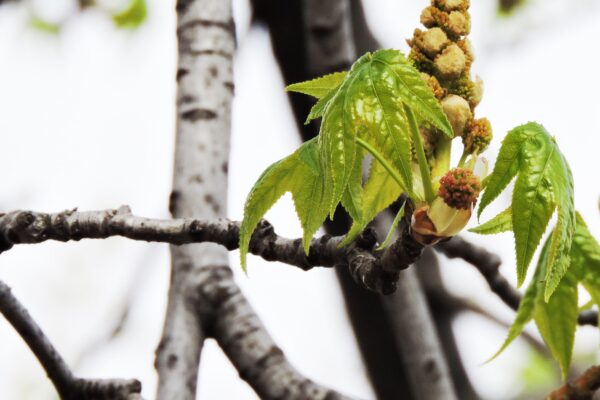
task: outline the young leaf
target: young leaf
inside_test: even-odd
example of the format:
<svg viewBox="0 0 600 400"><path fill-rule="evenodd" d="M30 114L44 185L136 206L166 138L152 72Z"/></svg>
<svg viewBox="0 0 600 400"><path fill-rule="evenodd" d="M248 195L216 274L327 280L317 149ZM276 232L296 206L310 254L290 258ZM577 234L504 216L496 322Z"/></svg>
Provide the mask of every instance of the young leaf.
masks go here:
<svg viewBox="0 0 600 400"><path fill-rule="evenodd" d="M330 210L332 216L348 182L357 152L356 132L360 125L357 120L361 117L351 113L347 103L355 100L358 94L353 84L360 76L361 67L369 60L371 54L367 53L354 63L347 77L331 100L327 104L323 117L320 133L318 137L319 153L323 164L326 184L332 186L332 196L328 205Z"/></svg>
<svg viewBox="0 0 600 400"><path fill-rule="evenodd" d="M335 95L340 86L333 89L317 101L313 106L310 111L304 124L307 125L313 120L322 117L324 114L327 106L330 101Z"/></svg>
<svg viewBox="0 0 600 400"><path fill-rule="evenodd" d="M553 356L558 361L564 379L567 374L571 360L578 313L578 295L577 290L578 280L574 271L570 269L565 275L556 288L552 297L547 302L545 298L545 291L539 291L535 302L534 319L545 342L548 346ZM547 266L550 262L550 255L548 250L548 259Z"/></svg>
<svg viewBox="0 0 600 400"><path fill-rule="evenodd" d="M549 242L547 242L542 249L538 263L533 278L528 287L521 301L514 321L509 330L507 337L499 350L486 362L490 362L503 352L521 333L528 322L533 318L536 305L536 300L538 297L538 293L542 292L543 284L544 267L548 252Z"/></svg>
<svg viewBox="0 0 600 400"><path fill-rule="evenodd" d="M593 301L596 305L600 305L600 246L596 240L591 234L581 215L577 214L576 228L570 253L570 260L571 264L570 268L580 272L581 276L581 282L586 290L591 296Z"/></svg>
<svg viewBox="0 0 600 400"><path fill-rule="evenodd" d="M394 236L394 233L400 221L404 216L404 212L406 201L404 201L401 206L396 215L391 225L384 241L378 246L376 250L379 251L385 249L391 243Z"/></svg>
<svg viewBox="0 0 600 400"><path fill-rule="evenodd" d="M360 149L355 160L355 164L352 170L348 184L342 196L341 203L353 220L358 221L362 221L363 217L362 202L363 193L362 180L362 164L363 154Z"/></svg>
<svg viewBox="0 0 600 400"><path fill-rule="evenodd" d="M485 235L495 234L510 231L512 230L512 211L511 207L510 207L500 213L490 220L476 227L469 229L469 232Z"/></svg>
<svg viewBox="0 0 600 400"><path fill-rule="evenodd" d="M309 95L321 99L333 90L341 85L348 72L344 71L342 72L337 72L330 74L308 81L292 84L286 87L286 91L290 91Z"/></svg>
<svg viewBox="0 0 600 400"><path fill-rule="evenodd" d="M389 83L396 86L401 100L406 104L416 113L424 119L432 124L446 134L450 138L454 137L452 127L431 89L421 77L419 72L404 56L400 51L391 49L386 49L374 52L372 62L375 64L381 64L395 79L389 79Z"/></svg>
<svg viewBox="0 0 600 400"><path fill-rule="evenodd" d="M340 245L345 245L353 241L364 229L369 222L380 212L386 208L396 200L404 190L391 176L381 164L376 159L372 159L368 179L364 186L362 203L363 205L363 217L362 221L355 220L352 225L348 233Z"/></svg>
<svg viewBox="0 0 600 400"><path fill-rule="evenodd" d="M303 237L303 245L307 253L311 238L321 225L327 216L329 199L331 193L323 179L323 172L319 161L316 138L306 142L291 155L273 164L263 172L248 195L244 209L244 217L240 229L240 255L242 268L246 270L246 257L251 237L256 225L276 201L287 192L291 192L299 219L304 232Z"/></svg>
<svg viewBox="0 0 600 400"><path fill-rule="evenodd" d="M523 283L530 262L553 213L558 205L558 221L549 250L547 274L545 278L547 282L544 298L548 299L566 272L568 264L568 253L575 224L573 189L573 181L569 167L554 140L540 124L529 123L515 128L508 133L502 144L497 160L481 200L478 214L501 193L516 174L517 178L512 198L512 224L515 237L518 285Z"/></svg>

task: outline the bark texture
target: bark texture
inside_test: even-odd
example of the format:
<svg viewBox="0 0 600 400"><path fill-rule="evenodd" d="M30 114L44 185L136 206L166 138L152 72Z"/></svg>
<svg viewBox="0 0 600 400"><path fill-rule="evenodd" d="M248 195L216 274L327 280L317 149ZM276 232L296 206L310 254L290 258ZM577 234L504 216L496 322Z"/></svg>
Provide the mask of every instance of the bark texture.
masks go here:
<svg viewBox="0 0 600 400"><path fill-rule="evenodd" d="M232 79L232 60L234 49L234 31L230 1L208 0L178 0L176 5L178 50L177 85L177 118L173 188L170 200L170 210L173 217L192 217L217 218L225 215L227 200L227 167L229 152ZM228 262L227 251L214 244L206 243L171 248L172 260L171 282L163 334L156 355L156 366L159 378L156 399L183 400L195 398L198 367L203 342L206 335L201 320L206 312L196 300L197 289L205 279L211 268L226 266Z"/></svg>

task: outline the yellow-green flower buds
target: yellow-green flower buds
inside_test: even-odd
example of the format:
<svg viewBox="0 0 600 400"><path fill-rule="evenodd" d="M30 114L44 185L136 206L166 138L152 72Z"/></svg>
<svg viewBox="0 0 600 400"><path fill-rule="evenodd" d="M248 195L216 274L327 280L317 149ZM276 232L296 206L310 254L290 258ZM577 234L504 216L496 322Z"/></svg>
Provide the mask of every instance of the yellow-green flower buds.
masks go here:
<svg viewBox="0 0 600 400"><path fill-rule="evenodd" d="M452 208L466 210L471 210L476 202L481 190L481 183L471 170L463 168L454 168L441 178L438 196L443 199L445 204Z"/></svg>
<svg viewBox="0 0 600 400"><path fill-rule="evenodd" d="M447 33L452 36L460 36L467 35L470 31L470 19L468 14L458 11L451 11L448 17L448 21L445 27L444 27Z"/></svg>
<svg viewBox="0 0 600 400"><path fill-rule="evenodd" d="M434 60L434 66L438 76L444 79L454 79L461 76L466 67L467 59L465 54L457 44L451 44L444 49Z"/></svg>
<svg viewBox="0 0 600 400"><path fill-rule="evenodd" d="M441 85L435 76L430 75L425 73L421 73L422 78L428 85L432 90L435 96L440 100L445 97L446 93L446 91Z"/></svg>
<svg viewBox="0 0 600 400"><path fill-rule="evenodd" d="M492 139L492 130L490 122L487 118L483 118L470 121L462 138L466 154L471 154L475 153L480 154L488 147Z"/></svg>
<svg viewBox="0 0 600 400"><path fill-rule="evenodd" d="M443 49L449 42L448 38L446 34L442 29L438 27L434 27L424 32L418 29L415 30L414 35L414 43L419 47L422 52L432 59L443 50Z"/></svg>
<svg viewBox="0 0 600 400"><path fill-rule="evenodd" d="M473 117L469 103L461 97L456 95L447 95L441 102L442 108L453 128L455 136L462 136L463 133L468 123Z"/></svg>
<svg viewBox="0 0 600 400"><path fill-rule="evenodd" d="M469 7L469 0L433 0L431 4L445 11L466 11Z"/></svg>

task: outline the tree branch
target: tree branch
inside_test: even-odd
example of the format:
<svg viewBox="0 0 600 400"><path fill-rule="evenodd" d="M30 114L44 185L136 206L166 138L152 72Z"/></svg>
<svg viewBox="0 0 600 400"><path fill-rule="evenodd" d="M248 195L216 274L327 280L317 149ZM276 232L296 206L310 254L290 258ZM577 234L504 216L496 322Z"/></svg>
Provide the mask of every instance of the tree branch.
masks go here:
<svg viewBox="0 0 600 400"><path fill-rule="evenodd" d="M546 400L591 400L598 389L600 389L600 366L593 366L587 370L578 378L572 383L568 382L564 385L552 392L547 396Z"/></svg>
<svg viewBox="0 0 600 400"><path fill-rule="evenodd" d="M482 247L474 245L461 237L457 236L448 241L436 245L435 249L450 258L460 258L477 268L486 280L491 290L507 305L515 311L518 309L522 296L499 272L501 261L499 256ZM584 311L579 314L578 319L578 325L598 325L598 313L594 311Z"/></svg>
<svg viewBox="0 0 600 400"><path fill-rule="evenodd" d="M26 309L12 293L10 288L4 282L0 282L0 311L19 334L35 355L51 380L61 398L65 400L83 400L90 399L97 400L106 399L127 400L140 399L141 384L138 380L104 379L93 380L76 378L63 359Z"/></svg>
<svg viewBox="0 0 600 400"><path fill-rule="evenodd" d="M120 236L136 240L169 243L177 246L195 243L215 243L223 246L228 250L237 249L239 244L239 223L225 219L210 221L192 218L182 218L169 220L144 218L133 215L127 206L118 209L82 212L71 210L51 214L29 211L14 211L0 216L0 253L18 244L43 242L48 240L67 241L86 239L102 239L115 236ZM332 267L339 264L347 265L353 278L364 287L382 294L388 294L394 292L399 270L406 268L420 256L422 248L408 233L407 225L403 224L403 233L396 242L381 252L374 251L377 240L372 230L368 229L352 244L345 247L338 247L343 237L326 235L312 240L309 255L305 255L300 239L288 239L278 236L268 221L262 221L253 236L250 245L250 252L269 261L278 261L307 270L317 266Z"/></svg>

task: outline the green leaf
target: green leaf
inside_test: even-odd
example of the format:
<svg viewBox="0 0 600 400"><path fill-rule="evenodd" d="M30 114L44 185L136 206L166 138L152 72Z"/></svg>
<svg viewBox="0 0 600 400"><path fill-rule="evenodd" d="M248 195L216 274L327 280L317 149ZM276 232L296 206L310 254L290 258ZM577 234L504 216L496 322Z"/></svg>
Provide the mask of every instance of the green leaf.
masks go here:
<svg viewBox="0 0 600 400"><path fill-rule="evenodd" d="M364 187L362 205L363 203L363 217L362 221L355 220L348 233L340 245L345 245L351 242L363 231L366 226L373 218L397 199L404 190L391 176L381 164L376 159L372 159L370 168L369 175Z"/></svg>
<svg viewBox="0 0 600 400"><path fill-rule="evenodd" d="M318 156L318 151L316 138L306 142L292 154L268 167L259 178L250 192L246 201L244 209L244 217L240 229L240 255L242 268L246 271L246 258L252 234L255 228L265 214L280 197L287 192L291 192L297 214L304 232L303 237L304 250L308 253L311 238L321 225L327 216L328 210L327 204L331 193L330 189L324 184L322 168Z"/></svg>
<svg viewBox="0 0 600 400"><path fill-rule="evenodd" d="M354 63L347 77L334 96L326 106L318 140L320 157L323 163L326 184L332 186L332 195L329 206L331 216L333 215L348 182L357 152L356 133L359 128L358 120L361 116L351 113L348 103L360 96L360 87L353 84L360 76L361 67L371 58L368 52Z"/></svg>
<svg viewBox="0 0 600 400"><path fill-rule="evenodd" d="M554 211L558 207L558 222L552 237L548 259L549 265L547 269L545 299L549 298L566 272L568 265L568 254L575 225L573 189L573 180L569 167L554 140L540 124L529 123L515 128L508 133L502 144L497 160L482 197L478 214L503 191L513 178L517 176L512 198L512 223L515 239L518 285L522 284L526 276L528 267Z"/></svg>
<svg viewBox="0 0 600 400"><path fill-rule="evenodd" d="M307 125L313 120L322 117L324 114L327 106L330 101L335 95L339 87L336 87L316 102L311 109L304 124Z"/></svg>
<svg viewBox="0 0 600 400"><path fill-rule="evenodd" d="M404 216L404 212L406 201L404 201L401 206L394 219L391 225L384 241L377 248L378 251L382 250L389 246L393 239L395 231L400 221Z"/></svg>
<svg viewBox="0 0 600 400"><path fill-rule="evenodd" d="M591 234L585 222L579 213L577 215L576 228L570 253L571 269L581 274L581 283L589 294L596 305L600 305L600 246L596 240Z"/></svg>
<svg viewBox="0 0 600 400"><path fill-rule="evenodd" d="M146 0L131 0L131 1L127 8L120 12L113 15L112 17L114 22L118 27L123 28L135 28L145 21L147 14L147 9Z"/></svg>
<svg viewBox="0 0 600 400"><path fill-rule="evenodd" d="M574 271L569 270L559 284L555 289L554 294L547 302L545 298L545 291L540 290L536 297L534 315L534 319L543 338L550 350L553 356L558 361L564 379L567 375L571 360L578 314L578 294L577 290L578 280ZM550 265L550 256L549 251L551 246L551 242L548 248L547 262L546 265Z"/></svg>
<svg viewBox="0 0 600 400"><path fill-rule="evenodd" d="M548 241L544 246L540 255L540 258L532 280L529 285L519 305L515 319L509 330L507 337L499 350L486 362L490 362L503 352L521 333L528 322L533 318L535 309L537 304L536 300L539 296L537 295L542 292L543 286L544 266L547 258L549 243Z"/></svg>
<svg viewBox="0 0 600 400"><path fill-rule="evenodd" d="M362 182L362 162L363 156L362 151L359 150L355 160L355 164L351 173L349 182L342 196L341 202L343 207L344 207L354 221L362 221L363 217L362 204L363 191Z"/></svg>
<svg viewBox="0 0 600 400"><path fill-rule="evenodd" d="M337 72L330 74L308 81L292 84L286 87L286 91L290 91L309 95L321 99L335 89L339 87L346 77L348 72L345 71L341 72Z"/></svg>
<svg viewBox="0 0 600 400"><path fill-rule="evenodd" d="M379 63L390 71L392 78L386 77L386 84L395 86L402 102L406 104L416 113L421 117L435 126L451 138L454 137L452 127L435 96L432 90L422 78L419 72L405 57L400 51L391 49L387 49L378 51L373 54L373 63Z"/></svg>
<svg viewBox="0 0 600 400"><path fill-rule="evenodd" d="M469 232L485 235L495 234L510 231L512 231L512 211L511 207L510 207L500 213L490 220L476 227L469 229Z"/></svg>

